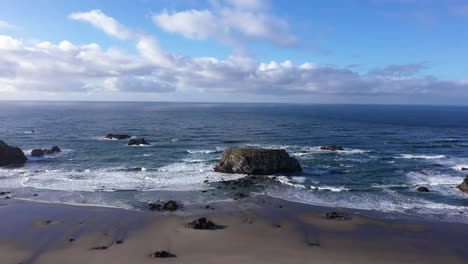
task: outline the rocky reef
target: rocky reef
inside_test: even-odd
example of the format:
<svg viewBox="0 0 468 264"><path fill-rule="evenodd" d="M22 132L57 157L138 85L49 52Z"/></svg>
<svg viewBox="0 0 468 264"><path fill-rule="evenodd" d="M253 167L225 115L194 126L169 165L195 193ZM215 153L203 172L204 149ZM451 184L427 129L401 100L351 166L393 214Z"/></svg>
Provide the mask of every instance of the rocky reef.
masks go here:
<svg viewBox="0 0 468 264"><path fill-rule="evenodd" d="M58 146L54 146L50 149L33 149L31 152L31 156L36 157L40 157L45 155L46 154L52 154L57 152L61 152L61 150Z"/></svg>
<svg viewBox="0 0 468 264"><path fill-rule="evenodd" d="M14 164L20 164L24 163L28 160L27 159L23 152L20 148L10 146L4 142L5 141L0 140L0 166L4 166Z"/></svg>
<svg viewBox="0 0 468 264"><path fill-rule="evenodd" d="M221 162L213 169L217 172L246 174L255 175L268 175L276 173L281 173L296 172L303 171L298 161L294 158L289 156L287 152L283 149L270 149L248 148L241 148L239 149L228 149L223 152Z"/></svg>
<svg viewBox="0 0 468 264"><path fill-rule="evenodd" d="M143 138L135 138L137 139L133 139L129 140L128 144L129 146L138 145L150 145L150 143L149 143Z"/></svg>
<svg viewBox="0 0 468 264"><path fill-rule="evenodd" d="M459 185L456 187L463 192L467 193L468 195L468 175L466 175L463 182Z"/></svg>
<svg viewBox="0 0 468 264"><path fill-rule="evenodd" d="M105 138L110 139L118 139L116 140L127 139L131 137L131 136L123 134L109 134L105 136Z"/></svg>

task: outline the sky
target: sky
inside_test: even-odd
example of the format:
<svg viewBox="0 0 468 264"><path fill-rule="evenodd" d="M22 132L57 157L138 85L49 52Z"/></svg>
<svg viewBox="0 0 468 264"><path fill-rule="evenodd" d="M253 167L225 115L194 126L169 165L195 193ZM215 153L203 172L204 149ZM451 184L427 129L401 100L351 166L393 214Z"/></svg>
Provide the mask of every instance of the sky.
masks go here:
<svg viewBox="0 0 468 264"><path fill-rule="evenodd" d="M468 105L468 0L335 0L325 1L275 0L111 0L43 0L39 1L15 0L0 0L0 100L170 101L193 102L264 102L311 103Z"/></svg>

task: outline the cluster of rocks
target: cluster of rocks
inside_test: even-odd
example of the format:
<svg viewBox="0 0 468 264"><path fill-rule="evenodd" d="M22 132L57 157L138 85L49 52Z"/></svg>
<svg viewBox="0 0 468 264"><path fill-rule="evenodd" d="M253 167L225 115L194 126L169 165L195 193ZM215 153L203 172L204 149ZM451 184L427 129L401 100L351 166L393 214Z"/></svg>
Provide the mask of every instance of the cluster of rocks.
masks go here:
<svg viewBox="0 0 468 264"><path fill-rule="evenodd" d="M208 220L204 217L202 217L186 224L186 227L189 228L200 230L207 230L214 229L218 226L212 222L213 221Z"/></svg>
<svg viewBox="0 0 468 264"><path fill-rule="evenodd" d="M150 143L149 143L143 138L137 138L135 139L130 139L128 143L129 146L142 145L150 145Z"/></svg>
<svg viewBox="0 0 468 264"><path fill-rule="evenodd" d="M61 150L58 146L54 146L50 149L33 149L31 152L31 156L34 157L41 157L45 155L46 154L52 154L57 152L61 152Z"/></svg>
<svg viewBox="0 0 468 264"><path fill-rule="evenodd" d="M171 200L164 202L158 201L153 203L149 203L148 206L149 209L155 211L168 211L172 212L178 210L182 205L181 203L173 200Z"/></svg>
<svg viewBox="0 0 468 264"><path fill-rule="evenodd" d="M250 148L241 148L239 149L228 149L223 152L221 162L213 169L217 172L246 174L253 175L267 175L277 173L286 173L303 171L298 161L294 158L289 156L287 152L283 149L272 149Z"/></svg>
<svg viewBox="0 0 468 264"><path fill-rule="evenodd" d="M131 139L128 141L128 145L131 146L146 145L150 145L149 141L148 143L144 138L134 138L136 139ZM114 139L119 140L132 138L131 137L130 135L122 134L109 134L104 137L107 139Z"/></svg>

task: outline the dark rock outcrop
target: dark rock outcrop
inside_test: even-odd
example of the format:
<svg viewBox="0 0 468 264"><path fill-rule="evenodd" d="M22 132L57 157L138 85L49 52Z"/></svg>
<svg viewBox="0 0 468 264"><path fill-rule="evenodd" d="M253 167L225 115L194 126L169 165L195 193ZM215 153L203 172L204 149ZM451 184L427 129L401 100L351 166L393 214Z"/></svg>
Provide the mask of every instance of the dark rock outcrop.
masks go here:
<svg viewBox="0 0 468 264"><path fill-rule="evenodd" d="M325 215L326 218L332 220L350 220L352 219L350 215L344 212L336 212L332 211L334 212L327 212Z"/></svg>
<svg viewBox="0 0 468 264"><path fill-rule="evenodd" d="M150 145L150 143L149 143L143 138L135 138L137 139L133 139L129 140L128 144L129 146L136 145Z"/></svg>
<svg viewBox="0 0 468 264"><path fill-rule="evenodd" d="M223 152L221 161L214 169L216 172L250 174L255 175L265 175L284 172L294 172L303 171L298 161L294 158L290 157L284 149L269 149L247 148L241 148L239 149L228 149Z"/></svg>
<svg viewBox="0 0 468 264"><path fill-rule="evenodd" d="M61 152L61 150L58 146L54 146L50 149L33 149L31 152L31 156L36 157L40 157L45 155L46 154L52 154L57 152Z"/></svg>
<svg viewBox="0 0 468 264"><path fill-rule="evenodd" d="M25 163L27 159L23 152L20 148L7 145L4 141L0 140L0 166L2 166L14 164L20 164Z"/></svg>
<svg viewBox="0 0 468 264"><path fill-rule="evenodd" d="M330 146L324 146L320 147L320 150L335 151L342 151L345 149L339 146L333 145Z"/></svg>
<svg viewBox="0 0 468 264"><path fill-rule="evenodd" d="M468 175L466 175L463 182L459 185L456 187L463 192L467 193L468 195Z"/></svg>
<svg viewBox="0 0 468 264"><path fill-rule="evenodd" d="M205 230L210 229L214 229L216 226L213 222L208 220L204 217L203 217L186 224L186 227L194 229Z"/></svg>
<svg viewBox="0 0 468 264"><path fill-rule="evenodd" d="M464 167L462 167L461 170L463 171L468 170L468 168Z"/></svg>
<svg viewBox="0 0 468 264"><path fill-rule="evenodd" d="M132 136L122 134L118 135L113 134L109 134L105 136L105 138L110 139L117 139L119 140L123 139L127 139L131 137Z"/></svg>
<svg viewBox="0 0 468 264"><path fill-rule="evenodd" d="M429 192L429 189L427 187L421 186L419 187L417 187L416 191L421 192Z"/></svg>
<svg viewBox="0 0 468 264"><path fill-rule="evenodd" d="M177 256L173 254L163 250L161 251L157 251L151 254L152 257L157 258L168 258L175 257Z"/></svg>
<svg viewBox="0 0 468 264"><path fill-rule="evenodd" d="M179 202L173 201L174 200L170 200L166 202L161 202L149 203L148 206L149 209L155 211L168 211L172 212L177 210L183 205Z"/></svg>

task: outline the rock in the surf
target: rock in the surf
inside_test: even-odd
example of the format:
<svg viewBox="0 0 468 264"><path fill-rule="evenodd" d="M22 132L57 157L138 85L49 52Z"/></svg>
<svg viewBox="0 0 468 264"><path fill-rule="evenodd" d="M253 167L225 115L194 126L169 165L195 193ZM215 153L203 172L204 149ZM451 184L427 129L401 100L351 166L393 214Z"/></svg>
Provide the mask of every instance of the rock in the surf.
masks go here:
<svg viewBox="0 0 468 264"><path fill-rule="evenodd" d="M149 209L155 211L168 211L172 212L177 210L181 207L183 206L182 203L172 200L171 200L164 202L158 201L153 203L149 203L148 206Z"/></svg>
<svg viewBox="0 0 468 264"><path fill-rule="evenodd" d="M109 134L105 136L105 138L110 139L116 139L120 140L123 139L127 139L131 137L131 136L123 134Z"/></svg>
<svg viewBox="0 0 468 264"><path fill-rule="evenodd" d="M150 145L150 143L149 143L143 138L135 138L137 139L133 139L129 140L128 144L129 146L138 145Z"/></svg>
<svg viewBox="0 0 468 264"><path fill-rule="evenodd" d="M419 187L417 187L416 191L421 192L429 192L429 189L427 187L421 186Z"/></svg>
<svg viewBox="0 0 468 264"><path fill-rule="evenodd" d="M461 169L462 171L467 170L468 170L468 168L466 167L462 167Z"/></svg>
<svg viewBox="0 0 468 264"><path fill-rule="evenodd" d="M344 149L343 147L334 145L330 145L332 146L324 146L320 147L320 150L335 151L343 151Z"/></svg>
<svg viewBox="0 0 468 264"><path fill-rule="evenodd" d="M270 149L248 148L241 148L239 149L228 149L223 152L221 162L214 168L215 172L248 174L255 175L267 175L277 173L285 173L303 171L298 161L294 158L289 156L287 152L283 149Z"/></svg>
<svg viewBox="0 0 468 264"><path fill-rule="evenodd" d="M458 186L457 186L459 190L461 190L463 192L468 193L468 175L466 175L463 182Z"/></svg>
<svg viewBox="0 0 468 264"><path fill-rule="evenodd" d="M46 154L52 154L57 152L61 152L61 150L58 146L54 146L50 149L33 149L31 152L31 156L36 157L41 157L45 155Z"/></svg>
<svg viewBox="0 0 468 264"><path fill-rule="evenodd" d="M7 145L4 141L0 140L0 166L2 166L14 164L20 164L25 163L27 159L23 152L20 148Z"/></svg>

